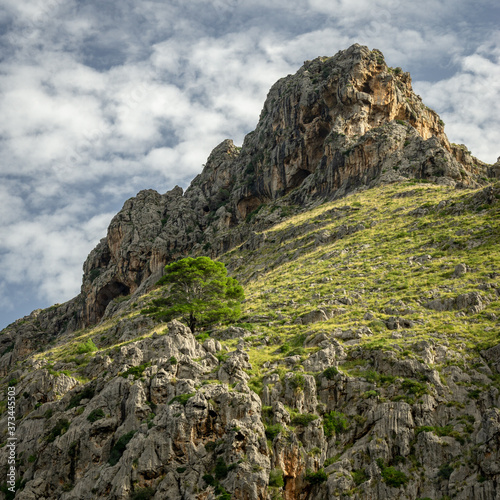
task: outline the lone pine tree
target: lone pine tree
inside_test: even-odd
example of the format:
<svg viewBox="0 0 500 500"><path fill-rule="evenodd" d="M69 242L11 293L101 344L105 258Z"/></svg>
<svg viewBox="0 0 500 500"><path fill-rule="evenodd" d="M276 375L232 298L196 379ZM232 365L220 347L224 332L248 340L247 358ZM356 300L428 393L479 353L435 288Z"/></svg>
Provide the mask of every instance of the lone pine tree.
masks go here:
<svg viewBox="0 0 500 500"><path fill-rule="evenodd" d="M193 333L198 325L210 325L224 320L229 321L238 319L242 313L240 305L244 298L244 292L242 287L236 279L227 276L227 270L224 264L205 257L192 258L188 257L166 266L164 276L159 280L158 285L168 285L168 293L163 303L166 307L158 311L155 316L167 320L180 317L185 321Z"/></svg>

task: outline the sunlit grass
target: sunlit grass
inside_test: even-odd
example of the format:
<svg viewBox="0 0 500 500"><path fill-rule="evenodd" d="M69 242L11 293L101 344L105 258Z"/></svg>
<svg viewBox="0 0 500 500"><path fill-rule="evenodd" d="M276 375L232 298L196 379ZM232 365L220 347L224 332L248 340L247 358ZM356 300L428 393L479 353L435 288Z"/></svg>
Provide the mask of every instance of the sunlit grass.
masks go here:
<svg viewBox="0 0 500 500"><path fill-rule="evenodd" d="M266 363L276 363L284 370L283 359L295 351L304 357L315 350L302 347L306 338L321 333L331 333L368 327L373 332L352 343L341 341L347 351L361 347L405 352L417 341L446 342L449 347L470 357L477 355L478 349L499 343L496 315L500 317L500 302L495 291L500 271L500 219L497 204L482 211L454 214L451 208L467 201L473 192L429 184L413 183L390 185L360 192L336 201L326 202L286 220L262 232L266 239L257 251L244 250L244 244L219 258L236 271L231 274L244 285L246 300L243 306L242 323L261 317L253 326L252 338L246 339L251 366L251 385L257 392L262 388L262 377L269 372ZM84 365L94 355L111 353L120 347L165 331L166 325L162 322L135 339L99 349L99 339L121 320L133 319L147 303L162 292L154 290L127 305L120 316L93 327L62 335L33 357L54 362L70 362L76 355L77 346L92 339L99 350L85 354ZM424 306L432 298L454 297L468 292L479 292L484 299L485 309L475 314L465 311L433 311ZM300 316L319 308L338 312L331 320L303 325ZM385 324L392 317L401 317L413 321L412 327L391 331ZM333 236L344 227L354 227L363 224L364 229L337 239ZM453 277L455 266L464 262L470 271L460 277ZM223 349L235 350L239 339L222 341ZM417 207L429 210L425 215L411 215ZM446 201L444 210L435 209L441 201ZM77 377L79 365L70 371ZM374 318L364 317L369 311ZM410 191L412 196L401 196Z"/></svg>

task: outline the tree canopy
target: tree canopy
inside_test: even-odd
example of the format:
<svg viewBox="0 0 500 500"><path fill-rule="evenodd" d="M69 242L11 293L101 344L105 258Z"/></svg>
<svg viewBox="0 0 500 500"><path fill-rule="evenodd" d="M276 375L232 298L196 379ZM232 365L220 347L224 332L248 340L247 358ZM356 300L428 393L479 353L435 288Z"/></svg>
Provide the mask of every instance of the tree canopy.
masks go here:
<svg viewBox="0 0 500 500"><path fill-rule="evenodd" d="M168 320L178 317L182 318L194 332L197 326L205 326L222 321L239 319L241 312L240 304L244 299L243 287L233 278L227 276L227 270L224 264L205 257L193 258L189 257L165 266L165 275L159 280L158 284L168 286L168 292L166 297L156 302L156 311L150 310L157 317Z"/></svg>

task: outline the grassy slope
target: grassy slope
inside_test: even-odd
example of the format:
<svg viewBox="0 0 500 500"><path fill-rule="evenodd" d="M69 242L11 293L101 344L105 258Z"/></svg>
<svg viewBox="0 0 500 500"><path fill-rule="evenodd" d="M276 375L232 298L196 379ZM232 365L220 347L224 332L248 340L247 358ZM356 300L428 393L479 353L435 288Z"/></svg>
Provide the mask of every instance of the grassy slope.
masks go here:
<svg viewBox="0 0 500 500"><path fill-rule="evenodd" d="M500 316L500 302L495 291L500 265L499 245L500 233L499 203L487 206L469 203L477 191L463 191L440 186L410 182L367 190L337 201L324 203L308 211L289 218L265 232L265 241L258 251L235 249L222 257L245 286L247 298L242 321L255 334L246 340L250 348L252 387L259 392L265 362L281 362L287 356L298 354L304 359L318 348L303 349L303 340L316 333L369 327L372 333L344 346L348 349L358 346L396 350L400 356L416 357L407 348L417 340L430 339L450 346L467 358L477 356L478 350L500 342L496 316ZM102 346L108 329L120 319L136 317L142 307L161 292L156 290L133 303L124 303L121 314L96 327L60 337L50 349L36 356L51 361L57 369L76 375L94 353L81 354L82 343L92 338L98 347ZM455 310L440 312L423 307L427 301L437 297L452 297L477 290L488 303L484 310L475 314ZM297 317L319 307L344 311L328 321L305 325L297 324ZM340 226L354 227L361 222L365 229L326 243L318 235L334 236ZM387 328L385 321L395 315L414 321L412 328L394 331ZM471 271L458 278L452 276L455 265L465 263ZM409 262L410 257L428 255L432 258L422 264ZM411 215L416 208L426 209L426 215ZM163 329L162 324L142 336L148 336ZM237 340L222 342L233 349ZM108 345L99 352L106 352L117 347ZM260 321L249 324L256 316L263 316ZM402 312L387 311L385 307L392 307ZM374 317L365 320L368 310ZM334 304L338 299L349 304ZM466 207L460 214L461 202Z"/></svg>
<svg viewBox="0 0 500 500"><path fill-rule="evenodd" d="M267 315L275 319L258 327L259 333L276 338L277 343L288 343L292 349L282 356L289 356L295 347L300 347L305 336L315 333L368 326L374 334L361 338L358 344L382 348L408 345L423 339L443 341L466 356L477 355L477 348L495 345L500 341L495 315L499 313L500 302L495 292L500 261L499 247L500 237L499 203L492 206L470 206L462 213L454 214L460 203L467 203L474 192L457 190L429 184L390 185L356 194L335 202L325 203L313 210L291 218L268 231L266 243L259 254L234 249L223 261L237 255L244 264L236 270L239 278L251 277L246 286L247 299L246 314ZM476 291L491 302L477 315L455 310L440 312L425 308L424 304L435 297L445 298ZM321 307L342 307L346 312L328 321L306 325L295 324L295 319L302 314ZM384 321L397 314L387 314L383 310L390 305L398 310L410 309L415 312L403 316L414 321L414 326L398 335L386 328ZM360 222L367 228L328 244L317 243L317 234L326 231L334 233L340 225L354 226ZM273 349L257 349L250 352L255 375L259 374L259 364L276 356ZM471 271L458 278L453 277L455 265L465 263ZM347 298L353 299L353 305L329 306L328 300ZM429 255L432 259L422 264L409 263L409 257ZM290 256L290 261L277 266L272 265L284 253ZM299 236L286 236L301 224L304 230ZM410 215L419 206L429 212L422 216ZM364 319L366 311L371 311L376 318ZM443 200L448 202L440 211L437 206ZM305 354L300 348L294 352Z"/></svg>

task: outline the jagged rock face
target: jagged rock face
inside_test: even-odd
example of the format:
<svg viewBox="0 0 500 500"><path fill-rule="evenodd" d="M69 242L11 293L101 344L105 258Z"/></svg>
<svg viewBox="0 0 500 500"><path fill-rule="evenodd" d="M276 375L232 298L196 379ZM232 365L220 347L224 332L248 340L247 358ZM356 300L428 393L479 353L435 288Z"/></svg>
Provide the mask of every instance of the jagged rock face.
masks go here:
<svg viewBox="0 0 500 500"><path fill-rule="evenodd" d="M156 498L180 499L185 498L197 499L212 498L198 492L206 487L204 475L216 465L216 460L223 460L225 469L218 479L240 499L257 500L266 497L269 460L261 414L261 399L243 383L232 385L207 383L200 388L200 382L207 379L220 362L197 342L189 329L177 321L172 321L162 335L127 345L114 354L114 359L95 358L90 370L97 379L76 390L77 381L62 374L51 374L41 366L36 366L24 378L22 383L25 396L18 402L19 415L31 412L20 424L18 431L23 437L17 452L30 458L24 476L26 487L18 493L17 498L37 500L59 498L80 500L97 498L120 499L131 498L132 491L158 483ZM128 369L142 367L141 377L126 373ZM126 446L116 445L121 437ZM247 355L236 351L235 357Z"/></svg>
<svg viewBox="0 0 500 500"><path fill-rule="evenodd" d="M497 342L499 285L493 244L498 244L493 221L500 203L500 182L466 195L446 187L407 183L358 194L340 202L319 205L259 235L257 224L241 249L223 257L230 269L241 276L261 275L259 286L250 285L244 323L203 331L196 337L179 321L159 325L141 311L157 294L140 295L141 284L133 299L108 303L103 322L94 328L56 335L63 324L74 329L78 300L21 319L0 335L1 387L16 386L17 478L23 478L15 497L22 500L146 499L207 500L338 500L446 498L497 500L500 477L500 346ZM478 251L439 258L427 242L415 249L413 237L405 246L394 221L402 215L402 227L422 223L421 212L435 214L424 221L433 229L420 235L436 236L471 231L462 248L480 238L485 246ZM1 400L0 423L5 435L0 450L0 475L7 477L7 412ZM400 258L380 265L390 252L378 247L379 238L399 241ZM407 269L412 276L423 273L418 287L398 288ZM100 352L80 354L81 343L92 339ZM448 221L442 233L434 224L455 213L464 216ZM381 283L396 288L389 301L379 287ZM116 220L124 226L135 220L125 214ZM473 335L461 334L468 325L474 328ZM283 255L292 267L280 268ZM370 262L367 276L357 272ZM385 205L398 201L398 206L386 211ZM438 201L441 192L454 197ZM434 311L441 319L428 323ZM432 280L433 291L425 287L430 276ZM219 159L228 155L221 147ZM387 282L389 271L397 277ZM123 248L134 248L128 239ZM181 193L178 202L189 198Z"/></svg>
<svg viewBox="0 0 500 500"><path fill-rule="evenodd" d="M251 224L245 224L245 219L263 204L277 201L289 193L288 202L300 205L314 197L337 198L360 187L412 178L425 178L447 184L476 186L478 177L486 173L486 166L471 156L465 147L450 145L438 115L424 105L412 89L410 74L388 67L381 52L357 44L334 56L306 62L298 72L278 81L269 92L256 130L247 136L241 149L227 139L213 150L202 173L195 178L185 193L178 186L162 196L153 190L143 191L128 201L110 224L107 235L91 253L85 263L82 289L83 311L77 311L85 325L100 321L113 298L132 294L146 281L151 284L160 275L165 264L188 253L216 256L245 241L251 233Z"/></svg>
<svg viewBox="0 0 500 500"><path fill-rule="evenodd" d="M273 199L301 186L295 198L301 200L308 194L338 196L378 178L386 170L397 170L406 177L449 177L466 184L474 184L472 174L481 169L464 148L451 148L444 131L444 125L435 112L425 106L412 89L410 75L397 68L393 70L387 66L381 52L357 45L330 58L318 58L305 64L295 75L286 77L275 84L269 93L257 129L246 138L241 155L248 160L247 169L254 175L255 181L243 194L238 206L241 215L245 215L262 201Z"/></svg>
<svg viewBox="0 0 500 500"><path fill-rule="evenodd" d="M19 416L17 452L24 484L15 497L24 500L83 500L97 498L124 500L134 498L212 500L229 497L239 500L275 500L280 493L282 500L340 499L347 495L357 500L368 498L438 498L452 493L461 500L473 498L497 499L496 488L500 474L500 401L498 388L487 388L485 375L470 366L467 372L455 365L445 367L439 375L433 364L452 359L458 354L429 341L419 341L412 348L423 360L398 358L395 352L360 348L350 352L348 362L366 367L358 377L337 370L346 359L346 354L336 339L320 333L318 346L323 348L309 358L312 370L321 370L314 376L295 369L283 374L271 372L263 378L262 401L247 385L244 369L251 369L246 351L239 348L220 361L213 355L221 349L214 340L200 344L187 327L173 320L162 333L125 345L92 359L87 368L90 379L86 384L47 367L46 360L33 361L27 370L10 373L19 376L17 406ZM111 327L108 334L116 337L121 331L141 332L145 325L133 317ZM392 468L393 463L408 484L403 488L381 478L382 467ZM500 345L480 353L485 361L497 362ZM324 468L325 477L319 482L307 478L307 471ZM486 388L471 399L469 384L473 378ZM367 378L370 373L381 373L392 381L378 384ZM0 448L0 471L4 475L9 449ZM282 487L271 483L272 470L282 471ZM474 365L480 371L489 369L479 358ZM397 401L399 384L407 394ZM3 414L0 423L5 426L7 414Z"/></svg>

